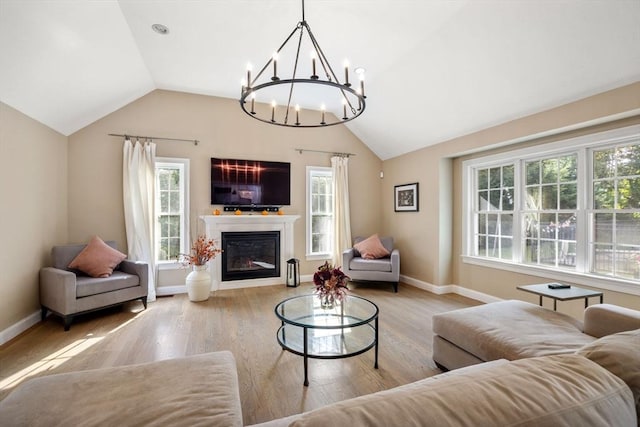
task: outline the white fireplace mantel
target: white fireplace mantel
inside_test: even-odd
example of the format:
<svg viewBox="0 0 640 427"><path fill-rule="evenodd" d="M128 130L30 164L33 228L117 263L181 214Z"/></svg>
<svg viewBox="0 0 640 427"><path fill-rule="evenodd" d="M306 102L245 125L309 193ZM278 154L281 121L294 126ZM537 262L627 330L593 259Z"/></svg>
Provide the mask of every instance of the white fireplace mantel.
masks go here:
<svg viewBox="0 0 640 427"><path fill-rule="evenodd" d="M209 268L212 274L212 290L231 289L280 284L284 284L286 275L286 260L294 256L294 222L301 217L297 215L277 215L245 214L241 215L206 215L200 216L200 220L204 222L206 236L220 244L222 232L280 231L280 277L241 280L221 281L221 255L209 261Z"/></svg>

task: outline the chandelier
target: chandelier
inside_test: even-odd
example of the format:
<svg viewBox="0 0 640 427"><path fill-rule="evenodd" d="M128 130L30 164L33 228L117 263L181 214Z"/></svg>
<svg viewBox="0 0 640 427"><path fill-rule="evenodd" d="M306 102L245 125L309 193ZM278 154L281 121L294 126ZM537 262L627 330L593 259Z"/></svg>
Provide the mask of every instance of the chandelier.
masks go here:
<svg viewBox="0 0 640 427"><path fill-rule="evenodd" d="M344 61L344 81L340 82L305 19L304 0L302 0L302 19L258 73L252 77L252 66L248 63L246 77L242 82L240 104L243 111L251 117L266 123L282 126L306 128L330 126L348 122L361 115L365 110L364 70L360 68L355 70L360 82L354 86L349 80L349 63ZM282 60L289 57L294 60L288 70ZM310 53L307 60L301 59L301 53L306 47ZM295 41L293 49L287 47L288 42Z"/></svg>

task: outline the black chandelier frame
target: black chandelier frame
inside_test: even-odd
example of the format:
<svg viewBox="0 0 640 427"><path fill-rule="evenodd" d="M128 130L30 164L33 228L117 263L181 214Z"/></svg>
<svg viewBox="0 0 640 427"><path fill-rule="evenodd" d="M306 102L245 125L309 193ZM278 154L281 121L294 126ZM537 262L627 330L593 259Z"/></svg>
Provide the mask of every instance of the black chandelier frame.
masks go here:
<svg viewBox="0 0 640 427"><path fill-rule="evenodd" d="M359 91L353 89L351 84L348 80L348 70L345 68L345 83L340 83L334 71L317 41L305 19L304 0L302 0L302 19L277 50L272 58L266 63L255 77L251 80L251 70L247 70L247 76L246 85L242 85L241 96L239 101L242 109L248 116L265 123L281 126L299 128L310 128L331 126L346 123L358 117L364 112L366 104L366 97L364 93L364 81L361 76ZM323 109L319 123L307 124L301 122L299 111L296 105L295 114L295 121L290 119L291 103L296 84L325 85L340 91L343 101L343 118L328 123ZM281 123L275 119L275 106L271 105L271 118L262 118L255 110L255 95L262 89L281 85L289 85L289 92L284 119ZM305 28L326 79L321 79L316 73L315 60L314 58L313 74L308 78L296 78L301 47ZM298 31L300 32L298 40L292 78L288 79L280 79L277 74L277 62L275 58ZM260 84L255 84L270 66L273 66L273 75L270 80ZM349 93L355 97L351 99L346 94Z"/></svg>

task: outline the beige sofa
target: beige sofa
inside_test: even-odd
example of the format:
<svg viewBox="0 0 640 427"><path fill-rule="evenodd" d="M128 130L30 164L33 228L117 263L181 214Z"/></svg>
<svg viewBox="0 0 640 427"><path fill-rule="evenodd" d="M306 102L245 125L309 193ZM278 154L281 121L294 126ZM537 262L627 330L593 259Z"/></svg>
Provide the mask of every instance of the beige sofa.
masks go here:
<svg viewBox="0 0 640 427"><path fill-rule="evenodd" d="M50 375L33 379L21 384L0 402L0 425L5 427L14 426L44 427L57 426L195 426L237 427L243 426L235 359L230 352L224 351L136 365Z"/></svg>
<svg viewBox="0 0 640 427"><path fill-rule="evenodd" d="M260 427L295 426L485 426L637 426L640 395L640 329L607 336L593 341L570 354L527 358L511 362L503 359L462 368L392 389L336 403L311 411L263 423ZM55 375L33 379L19 386L0 403L0 418L5 426L84 425L233 426L243 425L234 357L227 351L140 365Z"/></svg>
<svg viewBox="0 0 640 427"><path fill-rule="evenodd" d="M433 315L433 359L442 368L449 370L497 359L517 360L524 358L571 353L601 337L622 331L640 328L640 311L608 304L593 305L584 310L584 323L567 315L549 310L539 306L518 300L507 300Z"/></svg>

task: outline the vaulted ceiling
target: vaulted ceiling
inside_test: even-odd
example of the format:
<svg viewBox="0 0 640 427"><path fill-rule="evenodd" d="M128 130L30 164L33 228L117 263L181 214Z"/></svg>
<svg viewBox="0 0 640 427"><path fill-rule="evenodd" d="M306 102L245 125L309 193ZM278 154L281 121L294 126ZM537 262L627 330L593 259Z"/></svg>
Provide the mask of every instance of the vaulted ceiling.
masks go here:
<svg viewBox="0 0 640 427"><path fill-rule="evenodd" d="M306 19L332 65L339 68L346 57L352 66L366 68L367 107L362 116L346 125L383 160L459 136L640 80L640 1L636 0L511 0L460 1L444 0L305 0ZM90 1L54 0L0 0L0 100L67 136L156 88L238 99L247 61L261 66L301 19L301 0L112 0ZM150 29L155 22L169 27L169 35L160 35Z"/></svg>

